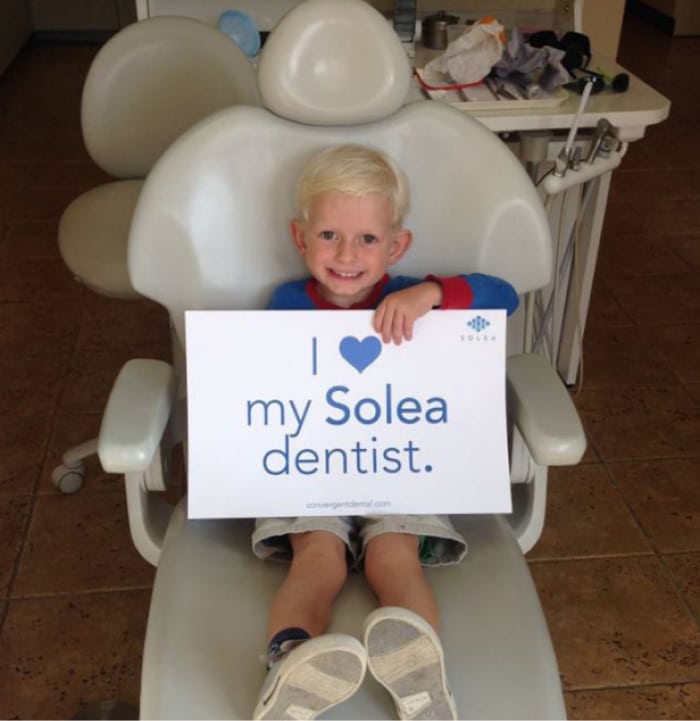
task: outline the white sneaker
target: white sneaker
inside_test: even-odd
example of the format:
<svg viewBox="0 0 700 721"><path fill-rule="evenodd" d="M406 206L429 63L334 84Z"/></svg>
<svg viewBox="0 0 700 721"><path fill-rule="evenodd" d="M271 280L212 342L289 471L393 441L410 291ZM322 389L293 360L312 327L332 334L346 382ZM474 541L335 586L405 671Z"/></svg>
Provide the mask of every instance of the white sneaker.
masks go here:
<svg viewBox="0 0 700 721"><path fill-rule="evenodd" d="M286 657L272 666L265 679L252 719L314 719L325 710L342 702L354 694L360 686L364 677L367 659L365 649L357 639L344 634L328 634L302 642L290 651Z"/></svg>
<svg viewBox="0 0 700 721"><path fill-rule="evenodd" d="M442 645L434 629L420 616L406 609L397 607L383 607L371 613L364 623L364 640L367 651L369 669L378 682L386 688L394 699L400 719L457 719L456 706L447 682Z"/></svg>

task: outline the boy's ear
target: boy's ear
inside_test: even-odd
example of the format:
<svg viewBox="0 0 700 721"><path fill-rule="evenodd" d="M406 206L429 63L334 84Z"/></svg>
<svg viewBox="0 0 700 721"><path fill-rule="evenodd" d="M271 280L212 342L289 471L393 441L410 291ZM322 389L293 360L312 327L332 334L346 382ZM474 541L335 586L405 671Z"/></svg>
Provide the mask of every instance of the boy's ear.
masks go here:
<svg viewBox="0 0 700 721"><path fill-rule="evenodd" d="M396 235L392 244L389 256L389 264L393 264L399 261L410 247L413 238L412 233L409 229L402 228Z"/></svg>
<svg viewBox="0 0 700 721"><path fill-rule="evenodd" d="M293 243L298 252L303 256L305 255L307 249L304 237L303 225L301 221L295 218L290 223L290 231Z"/></svg>

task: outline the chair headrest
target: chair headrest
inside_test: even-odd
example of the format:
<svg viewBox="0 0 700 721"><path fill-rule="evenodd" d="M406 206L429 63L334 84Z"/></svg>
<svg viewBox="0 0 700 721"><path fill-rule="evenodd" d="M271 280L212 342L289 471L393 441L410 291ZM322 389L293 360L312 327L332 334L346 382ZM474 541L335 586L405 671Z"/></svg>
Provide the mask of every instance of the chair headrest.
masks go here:
<svg viewBox="0 0 700 721"><path fill-rule="evenodd" d="M81 117L84 138L89 154L100 167L113 176L125 178L144 178L163 152L192 125L215 112L236 104L260 104L254 69L241 49L216 28L191 18L159 16L131 24L112 37L100 50L90 67L82 94Z"/></svg>
<svg viewBox="0 0 700 721"><path fill-rule="evenodd" d="M370 5L360 0L306 0L284 16L269 36L260 57L258 75L259 88L265 106L278 115L297 122L315 125L350 125L371 122L390 115L400 108L406 98L411 83L411 68L403 46L388 20Z"/></svg>

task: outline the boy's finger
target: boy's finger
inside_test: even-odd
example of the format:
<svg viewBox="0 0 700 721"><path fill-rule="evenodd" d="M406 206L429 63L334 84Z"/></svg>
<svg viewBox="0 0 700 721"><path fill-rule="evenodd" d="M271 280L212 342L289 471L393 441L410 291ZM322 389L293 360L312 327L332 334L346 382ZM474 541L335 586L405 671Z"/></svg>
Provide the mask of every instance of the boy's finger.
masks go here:
<svg viewBox="0 0 700 721"><path fill-rule="evenodd" d="M383 303L376 308L373 320L373 327L375 332L379 333L382 331L383 321L385 314L385 304Z"/></svg>
<svg viewBox="0 0 700 721"><path fill-rule="evenodd" d="M403 339L404 333L404 318L403 314L396 313L393 320L393 326L392 331L393 339L396 345L400 345Z"/></svg>
<svg viewBox="0 0 700 721"><path fill-rule="evenodd" d="M389 343L396 340L396 329L399 318L399 314L394 310L385 318L384 327L384 337L383 335L384 342Z"/></svg>
<svg viewBox="0 0 700 721"><path fill-rule="evenodd" d="M381 325L377 328L377 332L380 332L384 343L390 342L392 335L392 324L393 326L392 314L390 310L386 310L383 314L381 318Z"/></svg>
<svg viewBox="0 0 700 721"><path fill-rule="evenodd" d="M404 321L404 329L403 333L404 337L407 341L411 341L413 334L413 328L414 320L408 317Z"/></svg>

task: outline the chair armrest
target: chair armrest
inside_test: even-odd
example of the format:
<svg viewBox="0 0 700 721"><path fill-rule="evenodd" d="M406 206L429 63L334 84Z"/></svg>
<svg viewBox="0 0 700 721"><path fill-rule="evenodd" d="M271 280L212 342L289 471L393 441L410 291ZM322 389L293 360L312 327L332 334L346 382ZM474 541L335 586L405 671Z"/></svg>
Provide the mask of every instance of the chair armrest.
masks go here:
<svg viewBox="0 0 700 721"><path fill-rule="evenodd" d="M132 359L123 366L112 388L101 424L98 442L98 455L105 471L113 473L141 472L148 468L160 443L169 418L175 395L175 376L172 367L163 361L143 359Z"/></svg>
<svg viewBox="0 0 700 721"><path fill-rule="evenodd" d="M509 357L506 364L508 414L520 432L535 462L542 466L574 465L580 461L586 447L586 439L578 413L562 381L543 356L532 354L522 354Z"/></svg>

